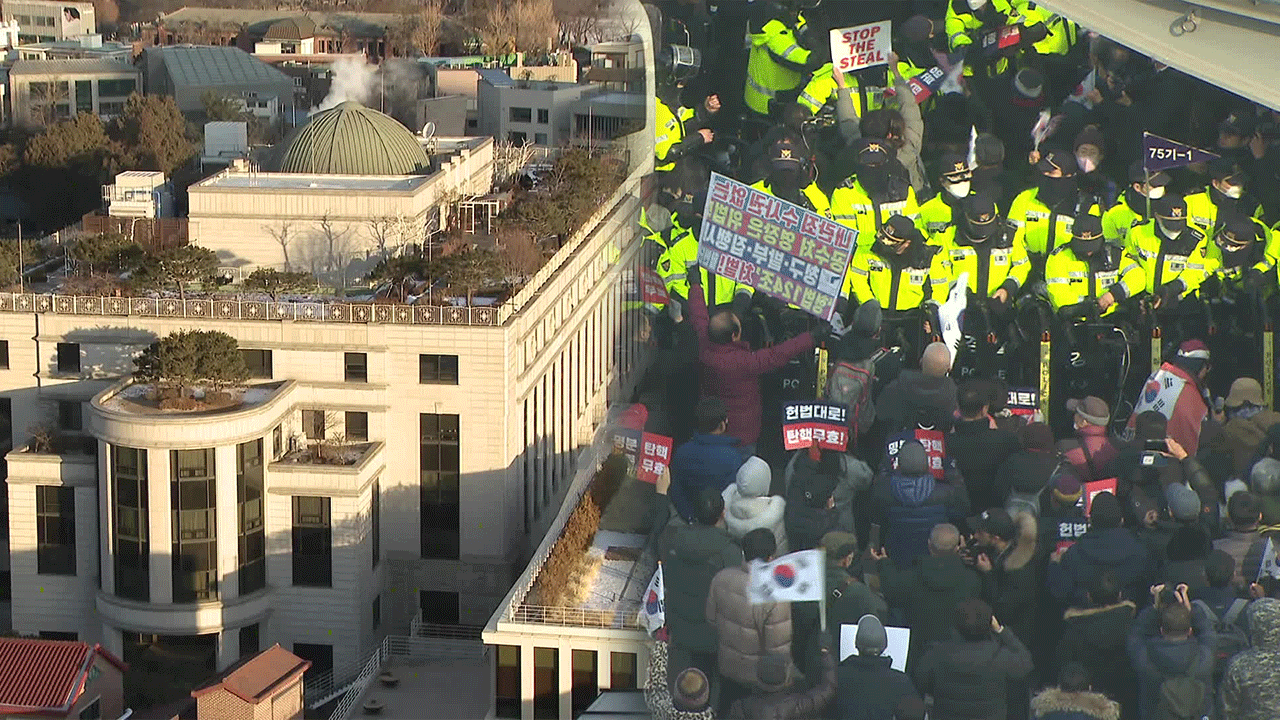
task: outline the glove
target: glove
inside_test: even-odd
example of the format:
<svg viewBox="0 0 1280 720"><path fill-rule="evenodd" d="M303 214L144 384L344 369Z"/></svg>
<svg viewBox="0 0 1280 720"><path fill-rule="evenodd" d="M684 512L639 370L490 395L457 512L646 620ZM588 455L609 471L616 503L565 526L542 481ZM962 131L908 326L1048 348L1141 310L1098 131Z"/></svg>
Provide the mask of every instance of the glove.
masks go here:
<svg viewBox="0 0 1280 720"><path fill-rule="evenodd" d="M686 280L690 286L701 285L702 278L701 273L701 269L697 262L693 261L686 264Z"/></svg>
<svg viewBox="0 0 1280 720"><path fill-rule="evenodd" d="M1247 271L1244 280L1244 288L1251 293L1257 292L1262 289L1266 275L1258 269L1254 268Z"/></svg>
<svg viewBox="0 0 1280 720"><path fill-rule="evenodd" d="M1199 288L1199 295L1202 297L1215 297L1219 295L1222 287L1222 282L1220 276L1216 275L1210 275L1202 282ZM1247 288L1248 280L1247 275L1245 282Z"/></svg>
<svg viewBox="0 0 1280 720"><path fill-rule="evenodd" d="M821 321L819 324L810 330L815 346L823 345L833 337L833 333L831 325L825 321Z"/></svg>

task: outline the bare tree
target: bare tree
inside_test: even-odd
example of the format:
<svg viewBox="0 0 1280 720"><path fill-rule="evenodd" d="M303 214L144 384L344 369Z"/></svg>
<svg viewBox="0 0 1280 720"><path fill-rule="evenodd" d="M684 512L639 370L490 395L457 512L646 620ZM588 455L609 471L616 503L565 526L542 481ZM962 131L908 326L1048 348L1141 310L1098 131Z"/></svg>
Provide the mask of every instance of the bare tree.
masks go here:
<svg viewBox="0 0 1280 720"><path fill-rule="evenodd" d="M603 0L553 0L553 6L560 28L560 42L562 46L583 46L600 41L603 36L601 21L607 3Z"/></svg>
<svg viewBox="0 0 1280 720"><path fill-rule="evenodd" d="M273 226L264 225L262 229L270 235L280 246L282 251L284 262L284 268L286 271L290 269L289 246L296 237L292 234L293 227L292 222L285 220L281 220L277 225Z"/></svg>
<svg viewBox="0 0 1280 720"><path fill-rule="evenodd" d="M325 254L326 271L332 274L341 273L343 288L346 284L346 264L349 255L351 234L351 227L338 228L328 211L318 221Z"/></svg>
<svg viewBox="0 0 1280 720"><path fill-rule="evenodd" d="M515 50L528 53L548 52L561 32L551 0L518 0L511 5L508 15L512 18L515 30L514 35Z"/></svg>
<svg viewBox="0 0 1280 720"><path fill-rule="evenodd" d="M366 221L369 235L373 241L379 256L383 258L388 256L388 246L394 246L395 242L393 235L396 229L397 218L392 216L373 217Z"/></svg>
<svg viewBox="0 0 1280 720"><path fill-rule="evenodd" d="M28 86L29 105L28 106L29 122L43 126L47 126L73 115L70 103L70 83L58 75L42 82L31 82ZM62 116L59 111L59 106L67 103L67 116Z"/></svg>
<svg viewBox="0 0 1280 720"><path fill-rule="evenodd" d="M434 55L438 50L442 34L442 28L445 15L442 0L425 0L414 12L405 14L401 20L392 30L392 39L407 56L410 48L416 49L424 55Z"/></svg>
<svg viewBox="0 0 1280 720"><path fill-rule="evenodd" d="M544 257L531 233L525 230L510 225L499 229L496 239L499 270L509 280L517 280L521 282L539 270L544 261Z"/></svg>

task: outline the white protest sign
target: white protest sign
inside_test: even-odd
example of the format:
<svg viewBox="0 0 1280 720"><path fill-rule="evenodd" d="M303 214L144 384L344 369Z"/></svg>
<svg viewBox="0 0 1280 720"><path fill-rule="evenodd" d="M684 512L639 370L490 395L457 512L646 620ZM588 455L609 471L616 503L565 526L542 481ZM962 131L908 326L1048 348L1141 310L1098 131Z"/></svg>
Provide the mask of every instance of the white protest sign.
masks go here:
<svg viewBox="0 0 1280 720"><path fill-rule="evenodd" d="M891 668L905 672L911 631L907 628L885 626L885 630L887 637L888 645L883 655L892 658ZM856 653L855 643L858 624L841 624L839 658L841 662L850 656Z"/></svg>
<svg viewBox="0 0 1280 720"><path fill-rule="evenodd" d="M1262 561L1255 582L1259 581L1264 576L1270 576L1274 578L1280 578L1280 566L1278 566L1275 547L1272 539L1268 538L1263 551Z"/></svg>
<svg viewBox="0 0 1280 720"><path fill-rule="evenodd" d="M850 72L878 65L887 65L892 51L891 34L891 20L829 31L833 69L837 71Z"/></svg>
<svg viewBox="0 0 1280 720"><path fill-rule="evenodd" d="M938 316L940 324L939 333L943 343L949 348L952 365L958 353L962 338L962 331L961 324L963 312L967 306L968 294L967 288L968 278L968 272L963 272L956 280L950 291L948 299L938 307Z"/></svg>

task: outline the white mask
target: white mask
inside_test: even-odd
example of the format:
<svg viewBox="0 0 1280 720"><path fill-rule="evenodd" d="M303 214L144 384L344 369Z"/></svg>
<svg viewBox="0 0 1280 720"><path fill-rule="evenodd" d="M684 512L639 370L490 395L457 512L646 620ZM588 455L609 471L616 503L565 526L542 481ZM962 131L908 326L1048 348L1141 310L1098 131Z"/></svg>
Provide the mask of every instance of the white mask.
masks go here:
<svg viewBox="0 0 1280 720"><path fill-rule="evenodd" d="M982 8L987 4L988 0L967 0L969 6L972 11L976 11Z"/></svg>
<svg viewBox="0 0 1280 720"><path fill-rule="evenodd" d="M1157 224L1163 236L1171 240L1179 237L1182 233L1186 226L1176 227L1170 228L1164 221L1157 219Z"/></svg>
<svg viewBox="0 0 1280 720"><path fill-rule="evenodd" d="M1242 185L1227 185L1223 191L1223 194L1227 197L1233 199L1239 199L1243 194L1244 189Z"/></svg>
<svg viewBox="0 0 1280 720"><path fill-rule="evenodd" d="M1094 158L1087 156L1077 156L1076 159L1081 173L1087 174L1097 169L1097 162Z"/></svg>
<svg viewBox="0 0 1280 720"><path fill-rule="evenodd" d="M1164 197L1166 190L1166 186L1157 186L1155 187L1151 187L1146 194L1146 197L1152 200L1157 200Z"/></svg>
<svg viewBox="0 0 1280 720"><path fill-rule="evenodd" d="M956 198L963 198L969 195L971 188L971 181L966 180L956 183L942 183L945 190L951 195Z"/></svg>

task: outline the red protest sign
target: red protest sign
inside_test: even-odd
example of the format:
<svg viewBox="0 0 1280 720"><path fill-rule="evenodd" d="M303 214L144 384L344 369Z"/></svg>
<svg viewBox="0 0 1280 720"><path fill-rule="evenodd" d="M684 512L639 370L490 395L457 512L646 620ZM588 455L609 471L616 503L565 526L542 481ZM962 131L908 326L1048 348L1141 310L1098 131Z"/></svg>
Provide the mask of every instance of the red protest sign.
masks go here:
<svg viewBox="0 0 1280 720"><path fill-rule="evenodd" d="M641 267L639 274L640 286L643 302L650 305L665 305L668 299L668 294L662 279L652 267Z"/></svg>
<svg viewBox="0 0 1280 720"><path fill-rule="evenodd" d="M1023 388L1009 389L1007 403L1007 407L1012 414L1029 418L1035 414L1039 408L1039 392L1033 389Z"/></svg>
<svg viewBox="0 0 1280 720"><path fill-rule="evenodd" d="M921 429L899 433L891 437L887 447L889 460L893 469L897 470L897 453L901 446L906 440L913 439L919 441L925 450L929 465L929 469L936 479L944 480L945 442L944 435L941 431Z"/></svg>
<svg viewBox="0 0 1280 720"><path fill-rule="evenodd" d="M792 402L784 406L783 438L785 450L793 450L811 447L815 441L819 448L843 451L848 447L849 431L846 406L840 404L809 402Z"/></svg>
<svg viewBox="0 0 1280 720"><path fill-rule="evenodd" d="M859 26L830 30L830 40L833 71L850 72L873 66L888 64L891 51L891 21L883 21Z"/></svg>
<svg viewBox="0 0 1280 720"><path fill-rule="evenodd" d="M643 435L636 467L637 479L652 484L656 484L658 480L666 470L671 458L673 443L672 438L647 432Z"/></svg>

